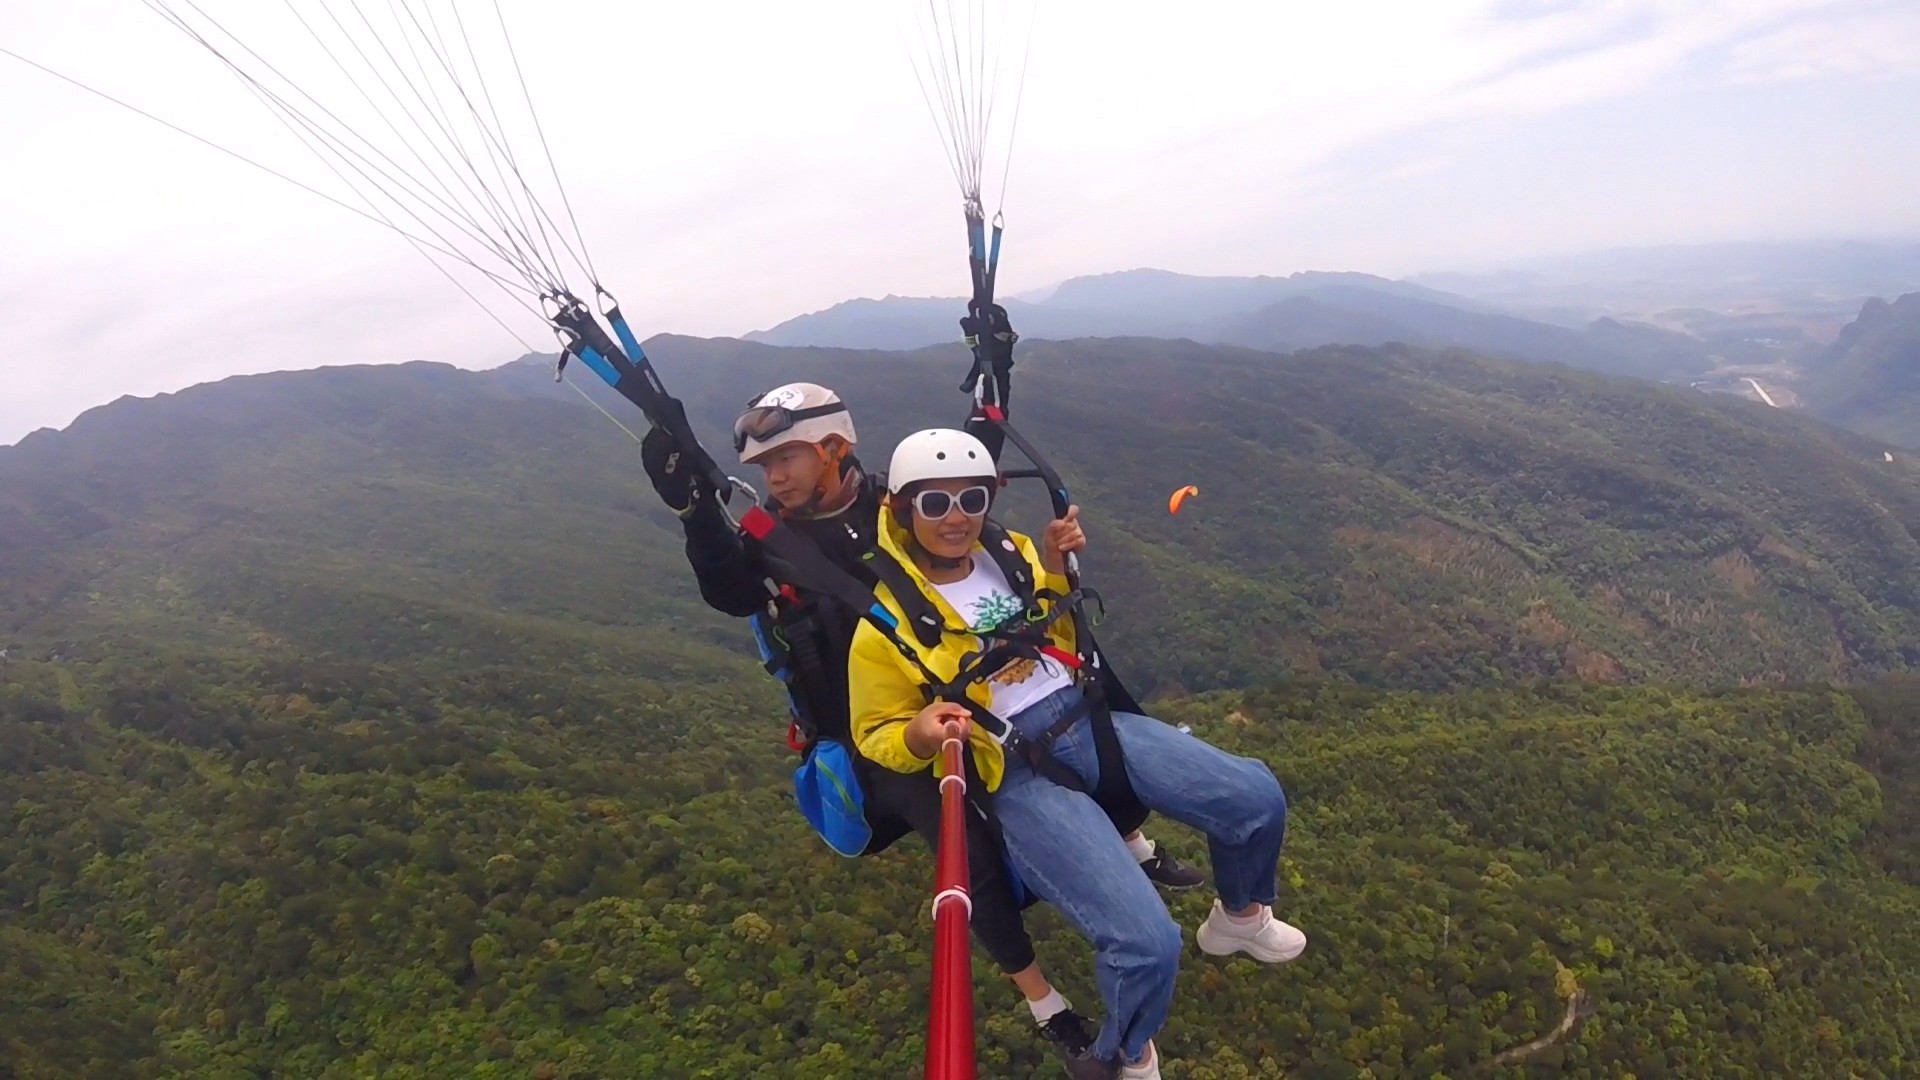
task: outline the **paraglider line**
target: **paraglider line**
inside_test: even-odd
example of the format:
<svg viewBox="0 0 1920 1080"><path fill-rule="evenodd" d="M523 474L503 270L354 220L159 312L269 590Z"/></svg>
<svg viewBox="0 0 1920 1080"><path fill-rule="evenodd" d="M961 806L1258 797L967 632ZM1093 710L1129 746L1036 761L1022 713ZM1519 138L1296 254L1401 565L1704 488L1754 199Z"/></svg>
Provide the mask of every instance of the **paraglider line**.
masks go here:
<svg viewBox="0 0 1920 1080"><path fill-rule="evenodd" d="M563 374L562 381L572 389L636 443L643 443L642 439L623 423L609 412L596 400ZM533 351L529 345L529 352Z"/></svg>
<svg viewBox="0 0 1920 1080"><path fill-rule="evenodd" d="M243 69L175 11L167 7L164 0L143 0L148 7L216 57L298 138L344 183L371 206L372 200L341 172L338 166L313 143L317 140L360 176L363 181L392 202L438 240L446 254L505 284L505 280L482 268L470 258L452 251L454 244L393 192L395 188L424 202L419 193L408 188L370 159L353 148L290 102ZM529 292L537 291L539 280L526 266L519 265L496 249L495 253L527 279ZM483 246L492 247L488 239L469 229L461 229ZM369 167L395 186L390 189L368 173ZM262 58L262 63L291 86L292 82ZM460 223L428 204L428 208L458 227ZM224 26L215 21L215 28L238 41ZM383 222L395 228L390 218ZM302 136L300 128L305 128L307 135ZM472 223L475 230L479 228L477 221Z"/></svg>
<svg viewBox="0 0 1920 1080"><path fill-rule="evenodd" d="M269 107L281 110L297 121L358 173L361 177L449 247L449 242L393 194L393 190L384 186L348 158L357 159L385 179L394 188L423 202L429 201L337 135L327 129L310 115L261 82L210 41L183 16L168 5L168 0L143 0L146 6L210 52L253 89L257 97L270 97ZM216 30L248 53L295 92L309 101L343 130L354 136L395 167L408 182L418 185L418 181L396 162L321 103L192 0L184 1ZM489 246L487 240L470 230L462 230L484 246ZM452 218L442 213L443 218L457 225ZM475 230L480 227L468 217ZM525 267L516 267L526 276Z"/></svg>
<svg viewBox="0 0 1920 1080"><path fill-rule="evenodd" d="M595 276L573 249L538 199L522 172L485 75L458 7L454 5L451 10L467 52L468 59L492 120L489 141L497 150L518 182L523 196L535 216L534 222L547 246L549 256L555 263L559 261L553 249L553 239L557 237L563 250L567 250L577 266L591 278ZM438 37L439 27L429 6L428 14ZM486 124L475 111L475 122L485 130ZM514 209L519 217L517 201ZM496 174L500 169L495 161Z"/></svg>
<svg viewBox="0 0 1920 1080"><path fill-rule="evenodd" d="M1006 159L1003 164L1003 178L996 214L1000 213L1004 208L1010 174L1011 158L1017 143L1017 132L1024 95L1024 89L1031 53L1033 24L1037 22L1038 9L1035 5L1024 46L1020 78L1017 86L1014 111L1010 126Z"/></svg>
<svg viewBox="0 0 1920 1080"><path fill-rule="evenodd" d="M512 238L516 230L504 220L505 212L473 160L464 139L456 131L448 109L435 86L433 77L420 57L412 36L400 20L400 12L393 0L388 0L389 12L420 77L419 82L426 85L431 101L384 42L357 0L349 0L350 5L405 83L471 175L473 183L460 176L462 184L472 193L478 184L478 195L494 206L492 216L498 226ZM517 252L524 246L523 258L544 271L543 288L552 289L561 285L557 271L539 258L538 247L525 229L521 227L514 245ZM409 17L425 42L425 33L409 8ZM426 43L431 52L431 42Z"/></svg>
<svg viewBox="0 0 1920 1080"><path fill-rule="evenodd" d="M534 125L563 203L580 244L581 252L593 284L599 285L598 276L563 183L560 178L543 126L540 121L521 65L519 61L498 0L494 0L494 6L502 31L503 36Z"/></svg>
<svg viewBox="0 0 1920 1080"><path fill-rule="evenodd" d="M434 36L430 39L411 3L400 0L398 10L404 10L427 52L437 60L450 85L459 96L482 139L496 178L506 187L507 181L500 164L503 155L509 166L513 168L512 157L485 122L447 57L448 50L430 5L427 9L428 24L432 26ZM551 283L562 284L560 272L554 267L559 261L546 228L541 222L538 201L521 177L521 188L534 212L534 227L540 234L540 244L536 244L526 225L518 203L509 191L505 197L515 218L520 221L520 233L529 248L533 249L535 259L546 271ZM497 205L500 197L493 192L473 162L464 139L457 139L462 158L475 175L487 197ZM403 30L410 53L420 68L423 79L431 89L434 79ZM540 261L537 254L543 244L548 259ZM445 105L436 89L434 98L444 111ZM398 19L398 11L394 9L395 0L388 0L389 7ZM451 126L453 122L449 116L447 123ZM576 254L575 263L581 263Z"/></svg>
<svg viewBox="0 0 1920 1080"><path fill-rule="evenodd" d="M404 9L422 44L440 63L441 70L468 107L469 114L488 143L489 160L496 179L504 186L508 183L499 163L499 155L490 135L444 54L444 40L436 47L410 5L403 2L397 8L393 0L388 0L388 8L419 74L420 80L433 95L432 105L422 101L478 185L480 193L494 209L490 216L507 235L517 251L524 249L523 256L529 263L540 266L545 272L545 283L548 288L560 283L560 275L554 267L558 260L550 242L546 243L546 259L540 258L540 245L535 243L532 234L538 226L537 217L534 228L530 228L518 201L514 199L510 188L505 197L505 206L473 161L466 140L457 129L451 114L435 85L434 76L421 59L412 37L400 21L400 11ZM439 35L438 22L433 22L436 39ZM509 211L514 221L510 223L505 219ZM537 203L529 195L529 202L534 203L537 211ZM409 87L413 88L412 79L407 79Z"/></svg>
<svg viewBox="0 0 1920 1080"><path fill-rule="evenodd" d="M447 182L418 149L405 137L380 105L354 76L327 41L295 6L292 0L283 0L286 6L342 74L399 140L411 150L414 158L437 186L442 197L439 201L452 212L461 216L471 228L469 235L484 232L484 228L468 208L459 205L459 200ZM322 8L352 46L390 95L398 99L366 54L346 31L333 11L322 3ZM515 252L522 257L518 260L507 253L503 245L492 237L476 236L479 241L509 265L526 262L523 252ZM434 149L448 169L453 167L436 142ZM520 273L527 276L523 265ZM509 235L508 242L513 244L513 238ZM404 101L400 103L404 112Z"/></svg>
<svg viewBox="0 0 1920 1080"><path fill-rule="evenodd" d="M420 240L392 223L340 199L123 100L4 47L0 45L0 53L12 58L150 120L219 152L240 161L334 205L398 233L404 238L432 249L447 257L461 261L505 286L505 279L474 264L463 256Z"/></svg>

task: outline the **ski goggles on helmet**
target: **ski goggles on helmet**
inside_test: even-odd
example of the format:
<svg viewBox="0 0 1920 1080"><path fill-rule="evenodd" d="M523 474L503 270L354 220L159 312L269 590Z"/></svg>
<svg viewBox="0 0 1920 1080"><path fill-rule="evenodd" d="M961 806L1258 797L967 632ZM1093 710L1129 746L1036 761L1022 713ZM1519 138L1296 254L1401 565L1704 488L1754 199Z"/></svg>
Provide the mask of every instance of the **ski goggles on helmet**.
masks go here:
<svg viewBox="0 0 1920 1080"><path fill-rule="evenodd" d="M733 430L733 445L736 453L742 453L749 441L765 442L792 429L799 422L846 411L847 407L844 402L833 402L828 404L798 409L790 409L784 406L759 406L748 409L736 420Z"/></svg>
<svg viewBox="0 0 1920 1080"><path fill-rule="evenodd" d="M912 495L912 503L919 516L928 520L937 521L946 518L957 504L962 514L970 518L984 517L989 508L991 500L991 488L983 485L975 485L954 493L939 489L924 489Z"/></svg>

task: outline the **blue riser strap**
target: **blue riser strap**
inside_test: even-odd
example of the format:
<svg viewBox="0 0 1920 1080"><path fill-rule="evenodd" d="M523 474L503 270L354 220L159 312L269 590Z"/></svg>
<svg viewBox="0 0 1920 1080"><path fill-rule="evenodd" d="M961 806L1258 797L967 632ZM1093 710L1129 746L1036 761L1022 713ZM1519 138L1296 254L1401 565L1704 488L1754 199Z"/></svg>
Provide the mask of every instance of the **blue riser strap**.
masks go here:
<svg viewBox="0 0 1920 1080"><path fill-rule="evenodd" d="M617 387L620 381L620 375L610 362L590 346L581 343L575 347L575 355L605 381L608 385Z"/></svg>
<svg viewBox="0 0 1920 1080"><path fill-rule="evenodd" d="M632 361L637 365L646 362L645 353L623 315L616 308L608 313L608 318L623 347Z"/></svg>

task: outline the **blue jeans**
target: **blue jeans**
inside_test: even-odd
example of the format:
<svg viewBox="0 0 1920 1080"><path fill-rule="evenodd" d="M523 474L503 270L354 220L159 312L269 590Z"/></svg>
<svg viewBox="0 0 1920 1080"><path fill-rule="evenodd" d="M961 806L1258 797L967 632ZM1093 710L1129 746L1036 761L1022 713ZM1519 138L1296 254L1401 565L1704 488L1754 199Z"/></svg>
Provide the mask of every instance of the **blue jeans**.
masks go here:
<svg viewBox="0 0 1920 1080"><path fill-rule="evenodd" d="M1107 816L1087 794L1063 787L1034 772L1024 759L1012 754L994 802L1011 862L1029 887L1063 914L1094 946L1097 981L1107 1014L1093 1048L1096 1056L1111 1057L1117 1050L1136 1062L1168 1017L1183 943L1181 930ZM1134 791L1145 807L1206 833L1216 888L1228 909L1275 901L1277 865L1285 834L1286 800L1279 783L1265 762L1231 755L1161 721L1137 714L1114 712L1113 720ZM1100 778L1091 724L1084 719L1053 743L1052 754L1094 788ZM1068 687L1009 718L1013 726L1030 739L1042 735L1081 700L1081 691Z"/></svg>

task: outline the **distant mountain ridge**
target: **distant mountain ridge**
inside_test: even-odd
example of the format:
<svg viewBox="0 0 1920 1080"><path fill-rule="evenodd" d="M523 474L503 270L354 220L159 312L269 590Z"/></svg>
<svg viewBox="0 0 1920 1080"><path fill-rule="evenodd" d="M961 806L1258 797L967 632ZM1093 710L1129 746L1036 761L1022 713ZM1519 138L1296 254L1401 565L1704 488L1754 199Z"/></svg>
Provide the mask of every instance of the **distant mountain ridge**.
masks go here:
<svg viewBox="0 0 1920 1080"><path fill-rule="evenodd" d="M1657 284L1672 289L1703 287L1718 291L1733 286L1832 293L1885 292L1903 282L1920 283L1920 241L1825 240L1781 243L1753 242L1620 248L1515 261L1508 269L1483 273L1443 272L1418 275L1412 280L1432 288L1475 296L1502 295L1524 283L1578 286L1601 294L1621 286Z"/></svg>
<svg viewBox="0 0 1920 1080"><path fill-rule="evenodd" d="M1805 371L1801 392L1813 414L1902 446L1920 448L1920 291L1890 302L1877 298L1865 302L1858 316L1827 350L1804 363Z"/></svg>
<svg viewBox="0 0 1920 1080"><path fill-rule="evenodd" d="M1711 369L1715 363L1706 345L1681 333L1604 319L1577 329L1519 318L1472 299L1407 282L1356 272L1304 272L1282 277L1201 277L1150 268L1070 279L1039 302L1008 300L1005 305L1016 329L1028 339L1067 340L1088 337L1155 337L1283 351L1332 345L1379 345L1396 342L1432 347L1459 347L1491 355L1550 362L1657 380L1675 380ZM957 341L964 299L891 297L848 301L746 336L747 340L768 344L903 350Z"/></svg>
<svg viewBox="0 0 1920 1080"><path fill-rule="evenodd" d="M1772 325L1775 331L1801 327L1824 339L1845 322L1866 298L1920 291L1920 242L1906 240L1825 240L1786 242L1747 242L1624 248L1520 260L1498 269L1470 272L1437 272L1414 276L1414 282L1474 298L1517 314L1554 321L1579 322L1607 314L1668 322L1667 317L1684 318L1687 309L1707 309L1719 315Z"/></svg>

